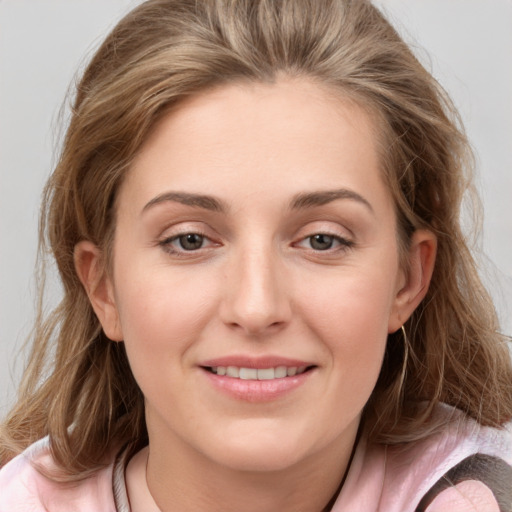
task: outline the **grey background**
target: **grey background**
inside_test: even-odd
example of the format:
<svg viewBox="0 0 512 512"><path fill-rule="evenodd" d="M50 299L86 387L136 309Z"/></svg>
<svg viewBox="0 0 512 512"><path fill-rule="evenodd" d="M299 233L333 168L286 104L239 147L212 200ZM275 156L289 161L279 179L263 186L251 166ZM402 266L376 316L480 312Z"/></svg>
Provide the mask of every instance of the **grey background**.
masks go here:
<svg viewBox="0 0 512 512"><path fill-rule="evenodd" d="M23 360L17 355L32 323L35 302L34 271L37 240L37 220L41 190L51 168L66 117L66 110L59 116L64 97L71 82L116 20L139 2L135 0L0 0L0 417L13 399ZM450 93L461 113L477 155L478 171L477 183L484 202L485 218L482 242L486 257L482 261L481 270L497 304L504 331L512 335L512 114L512 0L378 0L384 9L427 67ZM58 299L59 287L55 279L50 279L49 306Z"/></svg>

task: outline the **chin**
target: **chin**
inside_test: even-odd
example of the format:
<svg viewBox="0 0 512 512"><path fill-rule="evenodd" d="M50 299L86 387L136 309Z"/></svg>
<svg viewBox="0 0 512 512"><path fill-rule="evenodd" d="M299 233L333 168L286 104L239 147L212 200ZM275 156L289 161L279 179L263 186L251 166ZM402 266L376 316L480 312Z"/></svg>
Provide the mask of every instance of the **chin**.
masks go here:
<svg viewBox="0 0 512 512"><path fill-rule="evenodd" d="M271 432L265 432L254 430L248 435L226 436L215 445L214 451L210 450L210 456L221 464L234 470L249 472L275 472L289 469L304 460L311 453L315 451L313 444L306 441L303 436L295 435L289 431Z"/></svg>
<svg viewBox="0 0 512 512"><path fill-rule="evenodd" d="M279 450L259 446L252 450L241 450L231 449L228 453L224 453L221 462L224 466L236 471L244 472L265 473L278 472L287 470L299 463L303 458L302 454L297 453L297 449L283 450L281 446Z"/></svg>

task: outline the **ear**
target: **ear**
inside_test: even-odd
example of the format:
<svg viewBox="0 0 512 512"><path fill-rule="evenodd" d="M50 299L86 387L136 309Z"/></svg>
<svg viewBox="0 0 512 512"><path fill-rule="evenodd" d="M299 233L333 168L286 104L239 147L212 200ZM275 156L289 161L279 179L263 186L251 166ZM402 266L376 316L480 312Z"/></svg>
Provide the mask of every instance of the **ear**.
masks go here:
<svg viewBox="0 0 512 512"><path fill-rule="evenodd" d="M432 232L425 230L418 230L413 234L408 254L408 269L405 271L398 288L389 320L388 332L391 333L396 331L404 324L424 298L428 290L432 276L434 268L437 246L437 240L435 236Z"/></svg>
<svg viewBox="0 0 512 512"><path fill-rule="evenodd" d="M81 282L84 287L95 313L99 320L107 337L114 341L122 341L123 337L117 307L115 302L113 286L111 280L105 271L102 261L100 249L94 244L88 241L81 241L74 247L74 262L76 271Z"/></svg>

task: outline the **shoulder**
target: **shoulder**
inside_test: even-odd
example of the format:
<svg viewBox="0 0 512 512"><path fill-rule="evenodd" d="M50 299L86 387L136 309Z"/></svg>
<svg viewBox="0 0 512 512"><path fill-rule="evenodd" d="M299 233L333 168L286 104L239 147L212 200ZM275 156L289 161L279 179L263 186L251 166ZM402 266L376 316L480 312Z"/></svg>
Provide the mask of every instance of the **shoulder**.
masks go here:
<svg viewBox="0 0 512 512"><path fill-rule="evenodd" d="M415 512L440 512L446 510L453 512L465 512L469 510L475 510L481 512L512 512L512 465L498 454L490 455L483 453L475 453L466 457L451 468L437 480L422 498Z"/></svg>
<svg viewBox="0 0 512 512"><path fill-rule="evenodd" d="M445 428L421 440L397 446L389 446L367 443L364 436L357 449L344 485L333 511L365 512L372 510L383 512L471 512L512 512L512 423L501 429L482 427L456 410L445 406L440 406L436 412L437 420L445 421Z"/></svg>
<svg viewBox="0 0 512 512"><path fill-rule="evenodd" d="M482 482L474 480L466 480L456 485L448 487L435 496L431 502L423 507L421 503L414 512L467 512L471 511L480 512L509 512L512 510L509 506L505 508L501 506L494 492L486 485Z"/></svg>
<svg viewBox="0 0 512 512"><path fill-rule="evenodd" d="M50 471L56 467L50 454L48 439L46 438L32 445L24 452L13 459L0 469L0 512L24 511L37 512L68 512L72 510L78 512L115 512L112 485L112 470L113 464L99 471L92 477L78 482L66 483L54 481L43 474L36 468L42 468Z"/></svg>
<svg viewBox="0 0 512 512"><path fill-rule="evenodd" d="M405 447L391 447L387 449L385 492L406 488L403 493L407 503L415 503L415 512L468 511L489 512L512 511L512 424L508 424L502 429L483 427L454 409L446 406L440 406L436 414L447 419L447 425L442 431Z"/></svg>

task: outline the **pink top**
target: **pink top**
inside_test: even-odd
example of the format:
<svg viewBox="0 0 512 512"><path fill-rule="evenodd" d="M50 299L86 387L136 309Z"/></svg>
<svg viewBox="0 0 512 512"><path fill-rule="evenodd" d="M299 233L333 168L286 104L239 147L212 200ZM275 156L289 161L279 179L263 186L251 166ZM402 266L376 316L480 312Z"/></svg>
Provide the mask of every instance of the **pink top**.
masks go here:
<svg viewBox="0 0 512 512"><path fill-rule="evenodd" d="M465 420L460 413L454 413L455 420L441 433L418 442L402 446L368 445L364 439L358 445L344 486L332 509L336 512L512 512L512 423L502 430L481 427L472 420ZM125 461L120 457L85 481L73 484L61 484L50 481L35 470L32 461L49 468L53 465L48 449L48 440L44 439L34 444L0 470L0 512L130 512L124 481ZM447 407L441 407L438 414L452 414L452 410Z"/></svg>

